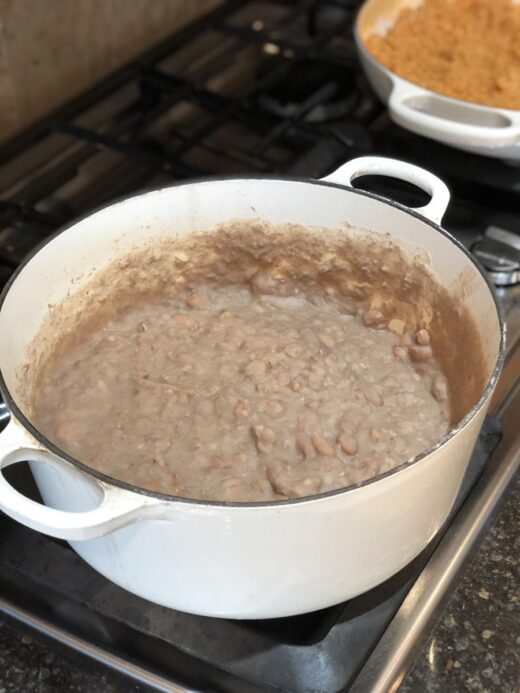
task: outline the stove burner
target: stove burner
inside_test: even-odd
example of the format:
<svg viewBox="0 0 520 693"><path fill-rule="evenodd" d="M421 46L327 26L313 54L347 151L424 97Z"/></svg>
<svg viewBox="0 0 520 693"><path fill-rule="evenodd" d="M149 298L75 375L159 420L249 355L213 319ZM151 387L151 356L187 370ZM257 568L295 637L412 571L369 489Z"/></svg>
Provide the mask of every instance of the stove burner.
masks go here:
<svg viewBox="0 0 520 693"><path fill-rule="evenodd" d="M352 113L358 104L360 93L355 74L345 67L328 61L305 59L294 66L287 76L270 90L258 95L258 104L266 111L280 117L301 120L311 123L321 123L335 121Z"/></svg>

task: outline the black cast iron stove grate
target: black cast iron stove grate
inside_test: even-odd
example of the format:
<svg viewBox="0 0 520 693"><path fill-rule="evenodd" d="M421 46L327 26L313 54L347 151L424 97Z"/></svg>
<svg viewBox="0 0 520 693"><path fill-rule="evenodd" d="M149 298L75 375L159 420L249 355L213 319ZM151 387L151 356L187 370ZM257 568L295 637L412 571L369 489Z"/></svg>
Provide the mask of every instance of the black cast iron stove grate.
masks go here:
<svg viewBox="0 0 520 693"><path fill-rule="evenodd" d="M400 157L429 167L447 180L455 196L446 225L473 238L491 225L518 232L520 203L519 170L513 165L459 152L408 133L392 125L363 78L355 54L351 28L359 2L347 0L268 0L260 2L230 0L89 92L0 149L0 286L28 252L57 228L111 200L147 188L163 186L180 179L214 174L273 173L320 177L351 157L371 152ZM415 189L387 181L378 188L410 204L421 203Z"/></svg>

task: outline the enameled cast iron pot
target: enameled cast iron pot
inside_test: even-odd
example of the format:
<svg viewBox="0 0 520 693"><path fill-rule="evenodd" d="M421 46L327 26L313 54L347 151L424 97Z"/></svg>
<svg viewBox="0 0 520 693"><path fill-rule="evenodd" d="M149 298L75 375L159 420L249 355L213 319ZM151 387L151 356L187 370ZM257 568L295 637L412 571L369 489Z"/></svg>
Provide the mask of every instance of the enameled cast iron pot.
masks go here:
<svg viewBox="0 0 520 693"><path fill-rule="evenodd" d="M371 157L353 160L322 181L249 178L189 182L141 195L111 205L66 228L49 240L18 270L2 294L0 308L0 391L11 412L11 421L0 436L0 468L28 459L45 506L24 497L0 473L0 509L26 526L69 542L79 555L104 576L133 593L168 607L206 615L247 619L281 617L319 609L358 595L387 579L419 554L443 524L455 499L501 368L504 336L496 303L483 273L463 247L439 226L450 196L443 182L420 168L394 160ZM344 229L344 223L386 234L427 251L434 271L443 283L466 282L466 303L477 324L485 353L487 385L476 405L438 445L392 471L356 486L303 499L250 503L203 502L165 496L119 482L74 460L46 439L29 421L19 406L23 396L15 373L51 304L56 304L95 270L130 249L154 239L211 227L230 219L259 219L275 222ZM366 173L387 175L411 181L433 196L424 208L413 210L349 186L355 177Z"/></svg>
<svg viewBox="0 0 520 693"><path fill-rule="evenodd" d="M367 49L364 42L369 35L384 31L393 24L402 10L409 7L414 8L421 2L416 0L368 0L363 4L356 21L354 35L361 64L375 92L388 107L390 117L399 125L413 132L457 148L496 158L516 160L520 158L520 111L482 105L446 96L404 79L379 62Z"/></svg>

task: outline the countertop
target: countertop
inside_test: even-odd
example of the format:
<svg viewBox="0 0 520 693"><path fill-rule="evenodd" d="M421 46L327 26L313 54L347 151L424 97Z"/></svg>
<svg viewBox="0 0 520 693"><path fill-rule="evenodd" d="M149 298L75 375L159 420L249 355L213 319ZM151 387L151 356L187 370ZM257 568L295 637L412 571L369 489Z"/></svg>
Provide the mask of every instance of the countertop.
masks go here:
<svg viewBox="0 0 520 693"><path fill-rule="evenodd" d="M461 691L516 693L520 690L520 475L517 473L510 492L495 523L485 536L474 557L468 564L464 575L416 663L402 685L399 693L453 693Z"/></svg>
<svg viewBox="0 0 520 693"><path fill-rule="evenodd" d="M454 693L465 691L517 693L520 689L520 476L517 474L496 521L482 541L428 641L401 688L401 693ZM0 624L0 693L145 693L147 689L132 683L88 660L40 639L36 635L17 631L5 624Z"/></svg>

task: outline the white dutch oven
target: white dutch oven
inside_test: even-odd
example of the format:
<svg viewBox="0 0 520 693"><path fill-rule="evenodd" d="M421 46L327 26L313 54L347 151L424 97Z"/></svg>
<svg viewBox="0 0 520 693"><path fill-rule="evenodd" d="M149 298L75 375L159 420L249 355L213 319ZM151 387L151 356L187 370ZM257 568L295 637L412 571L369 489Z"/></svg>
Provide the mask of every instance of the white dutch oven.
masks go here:
<svg viewBox="0 0 520 693"><path fill-rule="evenodd" d="M153 602L189 612L220 617L245 618L281 617L315 610L351 598L381 583L419 554L443 524L454 501L499 373L503 352L503 332L494 297L480 269L464 248L438 226L450 198L446 186L430 173L406 163L371 157L352 161L321 182L290 179L225 179L181 184L116 203L68 227L43 245L18 271L2 295L0 313L0 352L1 392L12 413L10 423L0 436L0 467L28 459L45 506L21 496L0 473L0 509L30 528L67 540L84 560L113 582ZM485 352L488 384L477 404L440 444L397 469L355 487L304 499L258 503L197 502L148 492L110 478L69 457L38 432L16 404L22 400L15 374L50 305L62 300L73 285L75 291L90 273L125 251L154 239L210 227L232 218L262 219L276 223L292 222L309 226L345 228L344 223L390 235L428 251L434 271L443 283L466 282L467 304L478 326ZM380 173L413 182L433 196L427 206L414 211L349 186L353 178L366 173Z"/></svg>
<svg viewBox="0 0 520 693"><path fill-rule="evenodd" d="M399 76L379 62L365 47L364 42L369 35L386 31L394 22L402 9L419 5L421 0L366 0L357 17L354 34L360 61L373 89L388 107L390 117L399 125L418 134L464 150L488 156L506 159L520 159L520 111L480 105L442 95L422 87Z"/></svg>

